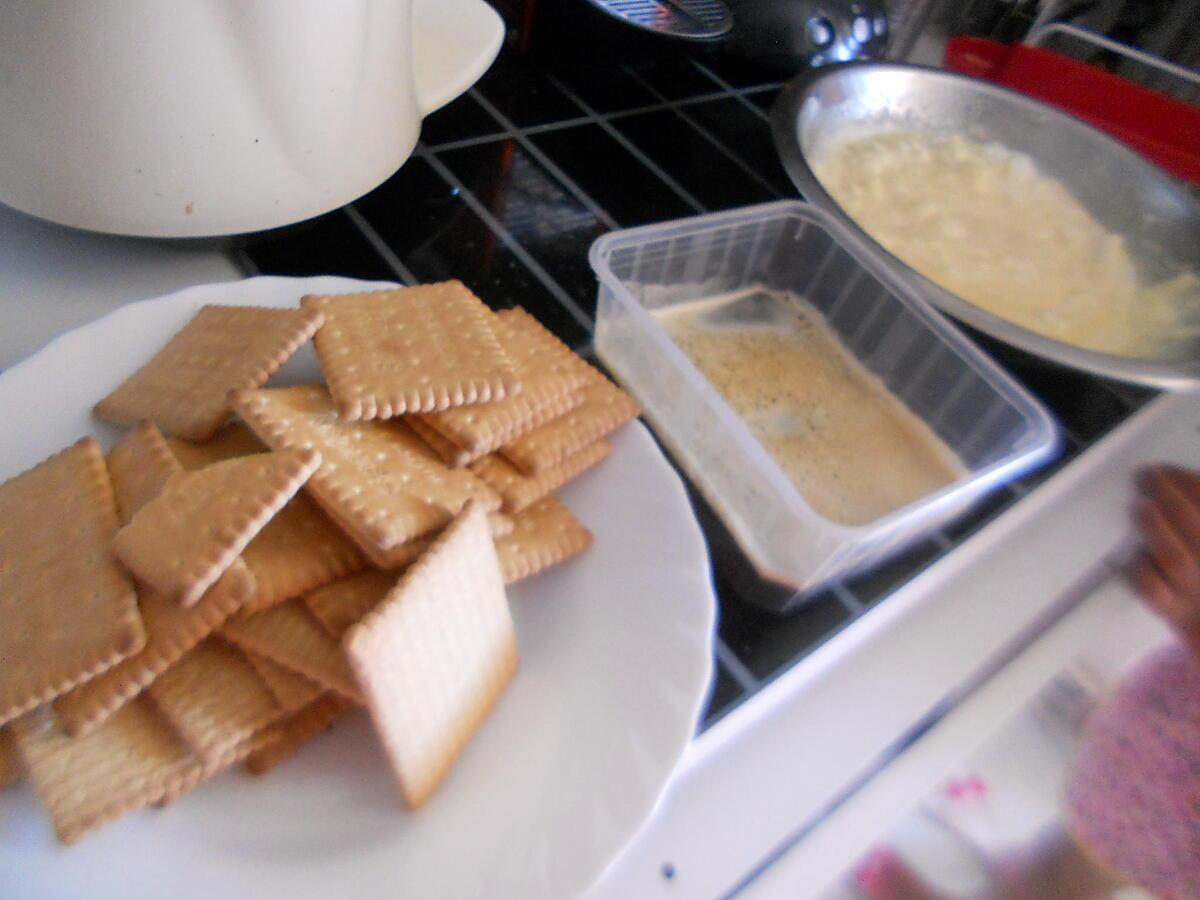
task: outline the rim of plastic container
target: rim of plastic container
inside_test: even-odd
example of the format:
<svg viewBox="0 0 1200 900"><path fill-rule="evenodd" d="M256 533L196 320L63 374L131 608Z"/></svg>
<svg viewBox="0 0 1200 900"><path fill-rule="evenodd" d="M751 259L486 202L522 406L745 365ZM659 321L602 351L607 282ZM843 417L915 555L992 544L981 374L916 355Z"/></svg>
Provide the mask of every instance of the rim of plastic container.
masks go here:
<svg viewBox="0 0 1200 900"><path fill-rule="evenodd" d="M670 361L706 383L710 383L612 271L608 259L616 250L653 241L669 240L723 228L745 221L787 216L815 221L860 264L1015 408L1031 427L1024 447L959 480L868 523L851 525L830 520L813 509L736 412L713 388L706 400L716 408L751 452L770 484L791 507L845 538L899 534L916 519L927 515L931 509L954 502L966 487L982 494L1010 482L1057 455L1061 445L1061 431L1046 408L945 316L892 271L886 260L823 209L799 200L781 200L610 232L594 240L587 258L600 282L620 298ZM760 565L760 558L750 552L739 525L723 515L727 526L764 576L787 583L795 583L794 577ZM692 475L703 491L703 472ZM713 502L718 511L725 504Z"/></svg>

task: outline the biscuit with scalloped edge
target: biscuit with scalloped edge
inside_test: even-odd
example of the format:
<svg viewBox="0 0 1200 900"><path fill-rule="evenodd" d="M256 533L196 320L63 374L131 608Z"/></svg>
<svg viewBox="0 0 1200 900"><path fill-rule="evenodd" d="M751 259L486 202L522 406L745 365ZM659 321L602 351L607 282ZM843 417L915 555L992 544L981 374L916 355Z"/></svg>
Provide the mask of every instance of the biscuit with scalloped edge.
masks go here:
<svg viewBox="0 0 1200 900"><path fill-rule="evenodd" d="M503 511L511 515L518 513L581 475L607 458L614 450L610 443L602 439L591 444L568 457L559 463L544 469L537 475L532 476L524 474L499 454L491 454L471 464L471 470L500 493L503 501Z"/></svg>
<svg viewBox="0 0 1200 900"><path fill-rule="evenodd" d="M144 419L154 422L165 433L202 441L215 433L231 414L226 397L231 390L257 387L265 383L319 327L323 319L316 310L226 306L204 306L153 358L95 406L95 414L101 419L130 426Z"/></svg>
<svg viewBox="0 0 1200 900"><path fill-rule="evenodd" d="M243 653L285 712L290 715L307 706L326 693L321 686L307 677L266 657L243 649Z"/></svg>
<svg viewBox="0 0 1200 900"><path fill-rule="evenodd" d="M368 708L407 805L420 807L436 789L501 696L516 669L518 658L515 632L491 535L482 509L472 504L437 538L426 553L404 573L382 602L343 635L343 644L367 701Z"/></svg>
<svg viewBox="0 0 1200 900"><path fill-rule="evenodd" d="M205 761L223 759L261 730L285 717L286 712L242 652L230 643L214 636L207 638L152 683L146 692L190 748Z"/></svg>
<svg viewBox="0 0 1200 900"><path fill-rule="evenodd" d="M11 723L24 770L48 812L60 842L68 844L121 815L152 804L166 802L192 788L211 775L211 770L188 748L155 705L143 696L124 706L108 720L84 737L71 738L57 727L48 709L36 710Z"/></svg>
<svg viewBox="0 0 1200 900"><path fill-rule="evenodd" d="M320 454L307 448L237 458L171 477L159 495L138 510L116 536L112 544L114 554L144 584L186 607L197 602L284 504L301 488L321 462Z"/></svg>
<svg viewBox="0 0 1200 900"><path fill-rule="evenodd" d="M291 756L312 739L327 730L351 708L352 704L332 692L321 696L282 722L271 726L265 734L262 745L249 754L245 764L248 771L260 777Z"/></svg>
<svg viewBox="0 0 1200 900"><path fill-rule="evenodd" d="M468 470L450 468L400 420L349 422L338 417L326 389L316 384L238 392L231 398L236 411L263 441L277 449L306 447L318 450L324 460L305 488L327 514L382 569L399 565L394 553L404 554L403 545L441 529L470 500L478 500L489 511L499 510L500 497Z"/></svg>
<svg viewBox="0 0 1200 900"><path fill-rule="evenodd" d="M522 385L507 354L495 337L493 312L458 280L410 287L342 295L312 295L302 298L302 307L321 313L325 322L315 335L316 352L339 415L346 420L385 419L409 413L429 412L501 399L519 393Z"/></svg>
<svg viewBox="0 0 1200 900"><path fill-rule="evenodd" d="M582 392L583 402L576 408L548 423L506 442L500 449L501 454L526 474L536 476L560 464L573 455L616 430L639 415L641 410L634 399L594 369L593 376L589 385Z"/></svg>
<svg viewBox="0 0 1200 900"><path fill-rule="evenodd" d="M571 512L568 507L551 494L538 501L513 517L515 526L511 534L496 541L496 549L506 584L514 583L537 574L587 550L593 542L593 535Z"/></svg>
<svg viewBox="0 0 1200 900"><path fill-rule="evenodd" d="M310 593L304 597L305 604L332 637L339 640L349 628L360 620L377 605L396 583L401 573L397 571L370 569L332 583Z"/></svg>
<svg viewBox="0 0 1200 900"><path fill-rule="evenodd" d="M521 394L496 402L456 408L422 416L422 421L452 442L474 456L490 452L517 435L551 419L578 404L577 392L587 381L587 367L571 350L523 309L516 308L497 312L497 335L513 361L522 384Z"/></svg>
<svg viewBox="0 0 1200 900"><path fill-rule="evenodd" d="M93 729L142 690L254 596L255 581L244 565L237 560L192 607L183 607L155 590L139 586L138 604L147 637L143 648L104 672L56 698L53 706L58 722L74 737ZM126 524L141 507L156 497L168 481L182 470L156 427L146 421L127 433L108 453L107 462L122 522Z"/></svg>
<svg viewBox="0 0 1200 900"><path fill-rule="evenodd" d="M361 702L361 695L342 648L325 630L300 598L296 598L263 611L235 617L225 624L221 635L245 651L256 653L308 678L325 689L334 691L353 702Z"/></svg>
<svg viewBox="0 0 1200 900"><path fill-rule="evenodd" d="M264 609L307 592L365 567L368 561L360 550L307 495L301 492L291 498L250 542L242 552L242 557L256 584L256 593L247 606L251 609ZM267 448L244 426L238 424L222 430L212 439L202 444L169 437L166 443L187 470L196 470L221 461L267 452Z"/></svg>
<svg viewBox="0 0 1200 900"><path fill-rule="evenodd" d="M146 640L133 582L108 550L120 524L111 481L99 443L89 436L0 485L0 725L107 670L142 648Z"/></svg>

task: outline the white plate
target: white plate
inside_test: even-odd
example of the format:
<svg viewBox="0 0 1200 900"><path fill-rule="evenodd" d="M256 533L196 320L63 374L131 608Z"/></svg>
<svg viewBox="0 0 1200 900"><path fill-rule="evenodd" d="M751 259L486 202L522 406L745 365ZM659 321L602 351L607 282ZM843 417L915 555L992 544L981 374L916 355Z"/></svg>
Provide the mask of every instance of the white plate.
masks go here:
<svg viewBox="0 0 1200 900"><path fill-rule="evenodd" d="M715 606L706 547L681 483L644 428L638 423L619 432L611 459L561 492L567 503L595 534L594 548L580 558L510 590L522 658L519 674L428 806L415 813L404 811L364 714L359 711L262 780L232 771L166 809L135 812L65 849L55 843L48 820L27 783L0 795L0 896L11 897L331 898L336 897L538 898L574 896L591 884L647 819L693 733L710 683ZM361 291L366 283L328 277L309 279L264 278L195 288L130 306L57 339L33 357L0 375L0 480L10 477L88 432L110 441L115 432L92 420L89 408L150 355L204 303L292 306L303 293ZM310 349L303 351L275 380L313 380L319 375Z"/></svg>

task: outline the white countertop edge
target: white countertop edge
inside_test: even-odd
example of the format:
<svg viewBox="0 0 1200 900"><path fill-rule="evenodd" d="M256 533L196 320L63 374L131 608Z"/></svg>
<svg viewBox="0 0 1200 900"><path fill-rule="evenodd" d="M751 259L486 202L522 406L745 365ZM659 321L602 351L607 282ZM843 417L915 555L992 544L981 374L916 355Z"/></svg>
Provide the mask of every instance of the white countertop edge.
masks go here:
<svg viewBox="0 0 1200 900"><path fill-rule="evenodd" d="M867 849L886 836L911 809L945 780L948 770L963 763L1008 723L1056 674L1081 657L1093 657L1103 647L1103 668L1120 670L1169 637L1167 626L1146 611L1119 577L1113 576L960 706L903 753L892 764L746 887L740 896L757 900L785 896L796 899L821 896L836 886Z"/></svg>
<svg viewBox="0 0 1200 900"><path fill-rule="evenodd" d="M1196 454L1195 430L1200 419L1200 393L1161 396L1006 513L795 666L692 743L658 814L637 842L617 860L589 897L717 896L736 889L890 755L889 749L976 672L1032 636L1024 633L1087 573L1128 544L1133 472L1142 464L1164 460L1187 461ZM673 867L672 879L661 875L663 864Z"/></svg>

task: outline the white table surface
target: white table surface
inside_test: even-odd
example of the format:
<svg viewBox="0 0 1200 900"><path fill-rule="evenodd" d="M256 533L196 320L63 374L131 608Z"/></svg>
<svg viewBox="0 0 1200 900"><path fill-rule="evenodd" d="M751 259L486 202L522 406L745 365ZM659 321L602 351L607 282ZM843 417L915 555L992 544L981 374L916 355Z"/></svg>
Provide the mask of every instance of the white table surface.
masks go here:
<svg viewBox="0 0 1200 900"><path fill-rule="evenodd" d="M227 281L243 277L243 272L217 243L191 244L116 237L82 232L38 220L0 205L0 371L28 356L58 334L101 317L124 304L201 283Z"/></svg>

